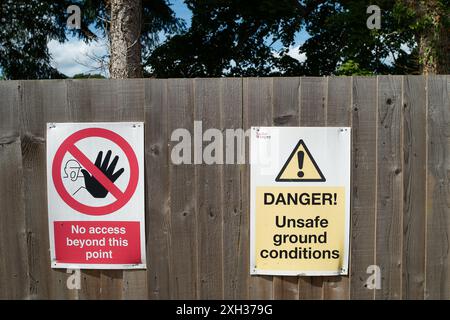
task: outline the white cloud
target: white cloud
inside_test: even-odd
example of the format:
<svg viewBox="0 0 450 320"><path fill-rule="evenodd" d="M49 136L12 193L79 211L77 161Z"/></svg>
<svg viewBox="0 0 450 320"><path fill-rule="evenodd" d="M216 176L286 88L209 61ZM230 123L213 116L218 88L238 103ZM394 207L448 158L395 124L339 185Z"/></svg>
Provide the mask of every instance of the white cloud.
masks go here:
<svg viewBox="0 0 450 320"><path fill-rule="evenodd" d="M59 43L58 41L52 40L47 44L52 58L52 66L56 68L61 72L68 76L72 76L79 73L101 73L105 74L99 70L95 70L100 67L99 63L91 58L95 56L98 57L107 55L107 48L103 41L86 43L77 39L71 39L64 43Z"/></svg>
<svg viewBox="0 0 450 320"><path fill-rule="evenodd" d="M304 62L306 59L306 55L305 53L301 53L300 55L299 51L300 45L296 46L293 46L289 47L287 54L288 55L297 60L301 62Z"/></svg>
<svg viewBox="0 0 450 320"><path fill-rule="evenodd" d="M304 62L306 59L306 55L305 53L301 53L300 55L299 51L300 45L296 45L298 46L290 46L287 53L286 54L300 62ZM279 57L280 55L278 52L274 51L273 50L273 54L275 57Z"/></svg>

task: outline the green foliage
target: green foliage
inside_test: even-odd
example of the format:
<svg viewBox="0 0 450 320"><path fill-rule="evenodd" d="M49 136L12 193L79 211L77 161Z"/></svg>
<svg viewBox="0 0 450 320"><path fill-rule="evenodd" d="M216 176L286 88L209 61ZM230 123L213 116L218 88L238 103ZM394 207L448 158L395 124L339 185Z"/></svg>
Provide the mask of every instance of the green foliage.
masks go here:
<svg viewBox="0 0 450 320"><path fill-rule="evenodd" d="M142 19L141 40L143 51L143 59L146 59L155 46L159 44L161 33L170 34L177 34L185 29L185 22L177 17L169 5L169 0L142 0ZM109 37L110 22L110 6L108 0L76 0L72 2L80 7L82 12L82 25L80 30L73 30L72 33L76 35L81 39L86 41L95 40L98 36L105 37Z"/></svg>
<svg viewBox="0 0 450 320"><path fill-rule="evenodd" d="M103 75L99 74L89 74L79 73L77 74L76 74L71 78L76 79L105 79L105 77Z"/></svg>
<svg viewBox="0 0 450 320"><path fill-rule="evenodd" d="M185 2L193 14L191 28L183 34L174 36L161 46L155 49L147 62L156 77L165 77L240 76L251 76L268 75L275 71L279 63L282 68L287 58L282 61L283 53L280 58L273 55L272 44L277 42L286 47L293 43L295 33L300 30L305 9L298 0L251 0L247 1L231 0L186 0Z"/></svg>
<svg viewBox="0 0 450 320"><path fill-rule="evenodd" d="M359 66L360 70L366 70L376 74L386 74L395 71L401 74L408 72L397 65L397 58L410 55L405 49L415 47L414 34L408 28L409 18L406 11L401 11L396 6L394 1L384 1L362 0L360 1L326 1L315 9L306 19L306 29L311 36L299 50L308 57L305 64L306 72L310 75L326 75L341 71L339 66L350 66L341 62L350 61ZM369 15L366 12L367 7L374 4L379 6L382 10L381 30L369 30L365 24Z"/></svg>
<svg viewBox="0 0 450 320"><path fill-rule="evenodd" d="M412 50L417 46L414 32L410 27L415 21L416 17L413 11L395 1L389 0L369 0L353 1L349 0L261 1L216 0L212 1L186 0L186 3L193 13L192 27L186 32L173 37L161 46L155 49L148 62L154 76L161 77L244 76L293 75L307 75L318 76L343 73L382 74L394 73L403 74L417 71L410 68L419 68ZM310 36L300 48L300 53L305 54L307 58L303 63L286 55L296 32L304 28ZM382 30L369 30L365 24L369 15L365 11L372 3L382 7ZM278 54L274 55L272 43L278 43Z"/></svg>
<svg viewBox="0 0 450 320"><path fill-rule="evenodd" d="M417 1L397 0L397 6L407 12L410 18L409 29L414 33L419 45L419 65L426 73L430 72L435 73L450 73L450 0L439 0Z"/></svg>
<svg viewBox="0 0 450 320"><path fill-rule="evenodd" d="M0 5L0 66L3 70L4 76L8 79L35 79L62 78L66 77L50 65L51 57L47 45L49 41L53 39L62 42L67 40L66 35L70 34L75 35L86 41L95 40L98 36L108 36L109 24L109 0L61 0L57 1L43 0L1 0ZM157 43L161 32L174 33L181 31L184 26L183 22L175 17L174 13L168 5L168 0L143 0L143 13L142 36L141 40L143 44L144 56L148 55ZM68 15L66 11L67 7L73 4L78 5L81 10L82 26L80 30L68 30L66 24Z"/></svg>
<svg viewBox="0 0 450 320"><path fill-rule="evenodd" d="M147 76L166 77L275 76L279 75L298 76L393 74L417 74L422 67L448 61L448 32L450 25L450 0L338 0L184 0L193 15L191 26L186 30L184 22L176 17L167 0L142 0L143 19L141 40L143 53L143 65L149 72ZM51 66L47 43L52 39L63 42L68 34L75 35L88 42L100 36L109 36L109 0L3 0L0 4L0 67L5 79L29 79L58 78L65 77ZM79 5L82 13L82 30L66 30L66 8L71 4ZM366 8L374 4L382 8L382 30L369 30L366 25L367 17ZM311 36L300 46L299 52L308 58L302 63L286 54L294 43L295 34L302 29ZM160 37L163 33L170 36L162 45ZM75 75L79 79L87 75Z"/></svg>
<svg viewBox="0 0 450 320"><path fill-rule="evenodd" d="M370 71L365 69L362 69L358 63L352 60L348 60L345 62L337 68L336 75L341 76L369 76L374 74Z"/></svg>
<svg viewBox="0 0 450 320"><path fill-rule="evenodd" d="M66 41L65 30L65 20L64 13L68 5L66 1L34 0L4 0L0 2L0 19L1 23L0 34L0 65L3 70L3 74L6 79L29 79L58 78L65 77L50 65L50 57L47 46L48 41L52 39L62 41Z"/></svg>

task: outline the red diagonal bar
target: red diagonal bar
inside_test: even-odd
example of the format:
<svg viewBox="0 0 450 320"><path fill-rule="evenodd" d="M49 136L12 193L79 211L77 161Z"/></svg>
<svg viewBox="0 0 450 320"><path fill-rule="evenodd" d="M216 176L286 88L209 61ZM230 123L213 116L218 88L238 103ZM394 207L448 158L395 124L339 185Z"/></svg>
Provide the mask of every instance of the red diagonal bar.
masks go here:
<svg viewBox="0 0 450 320"><path fill-rule="evenodd" d="M107 178L105 174L90 161L74 144L68 148L68 152L70 152L88 172L90 172L97 180L100 183L117 199L121 199L124 195L122 191L113 183Z"/></svg>

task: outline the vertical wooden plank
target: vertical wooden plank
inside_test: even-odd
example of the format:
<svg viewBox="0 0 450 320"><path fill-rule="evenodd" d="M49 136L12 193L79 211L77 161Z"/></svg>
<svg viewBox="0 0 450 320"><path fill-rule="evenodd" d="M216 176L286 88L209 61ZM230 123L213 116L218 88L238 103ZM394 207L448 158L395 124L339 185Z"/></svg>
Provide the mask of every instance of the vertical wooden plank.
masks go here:
<svg viewBox="0 0 450 320"><path fill-rule="evenodd" d="M300 126L307 126L311 127L318 126L324 126L326 122L327 92L327 78L306 78L301 78L300 93L300 102L299 106L300 110L300 117L299 122ZM299 279L299 299L323 299L323 277L307 277L301 276Z"/></svg>
<svg viewBox="0 0 450 320"><path fill-rule="evenodd" d="M171 257L170 264L170 290L171 299L193 299L197 298L197 290L198 286L197 279L198 262L197 249L196 195L194 190L195 186L195 174L194 165L188 164L174 165L171 161L169 166L170 174L170 237L171 235L170 250ZM167 99L169 132L173 132L176 128L185 128L193 135L194 109L194 92L193 81L188 79L172 79L167 81ZM172 150L172 145L176 145L180 142L170 142L170 150ZM190 148L185 152L191 152Z"/></svg>
<svg viewBox="0 0 450 320"><path fill-rule="evenodd" d="M226 137L225 146L225 164L223 167L223 197L222 201L223 219L223 279L224 299L248 299L249 267L249 261L248 212L245 209L242 196L245 192L242 188L243 171L246 165L239 161L239 156L238 151L243 152L245 158L245 148L243 148L245 141L245 137L240 138L229 135L225 132ZM242 79L238 78L226 78L221 80L221 108L222 130L241 130L243 126L242 111L243 113L242 96ZM232 158L232 163L226 160ZM241 134L244 134L243 129Z"/></svg>
<svg viewBox="0 0 450 320"><path fill-rule="evenodd" d="M143 121L144 117L144 85L142 79L129 79L127 80L73 80L67 81L67 96L70 119L80 122L129 121ZM134 271L108 270L102 271L90 270L88 271L82 271L82 287L80 291L80 298L85 299L93 298L96 299L117 299L131 295L135 295L131 291L140 289L139 295L146 295L147 289L132 284L146 283L146 272L133 270ZM126 278L124 286L124 274Z"/></svg>
<svg viewBox="0 0 450 320"><path fill-rule="evenodd" d="M29 280L28 273L26 224L24 200L22 158L19 123L19 81L0 81L0 197L0 256L4 258L0 259L0 299L28 299Z"/></svg>
<svg viewBox="0 0 450 320"><path fill-rule="evenodd" d="M426 82L424 76L408 76L403 78L403 192L403 250L402 299L424 299L425 266L425 235L426 225L425 221L426 203Z"/></svg>
<svg viewBox="0 0 450 320"><path fill-rule="evenodd" d="M244 129L247 130L253 126L269 126L272 124L273 82L273 78L243 78L243 107ZM273 299L273 276L251 276L249 283L249 299ZM247 163L243 177L242 189L244 193L243 196L245 200L245 210L250 216L250 178L248 144L247 142L246 149L246 155ZM250 222L249 218L246 222ZM246 246L250 246L249 242ZM248 223L248 230L250 229Z"/></svg>
<svg viewBox="0 0 450 320"><path fill-rule="evenodd" d="M338 78L334 77L330 77L328 80L327 107L327 126L332 127L351 127L352 91L352 81L351 77L342 77ZM324 299L337 299L341 300L350 298L349 293L350 285L349 276L336 276L334 277L327 277L324 282Z"/></svg>
<svg viewBox="0 0 450 320"><path fill-rule="evenodd" d="M350 299L374 299L374 291L367 288L366 281L369 276L366 272L368 266L375 264L375 221L376 199L376 152L377 86L376 79L367 77L353 77L352 94L353 107L352 112L352 139L353 143L352 164L352 187L351 238Z"/></svg>
<svg viewBox="0 0 450 320"><path fill-rule="evenodd" d="M426 220L427 225L426 236L426 270L425 299L450 299L449 247L450 213L450 82L449 76L429 76L427 86L427 97L428 101L427 120L427 207Z"/></svg>
<svg viewBox="0 0 450 320"><path fill-rule="evenodd" d="M116 110L111 110L114 114L115 121L145 121L145 114L144 110L145 100L145 86L144 79L128 79L124 80L120 80L115 83L118 101ZM112 296L112 298L137 299L148 299L147 278L147 270L123 270L123 280L120 279L120 271L108 275L108 285L101 288L103 292L107 288L122 291L122 296L118 292ZM145 144L145 133L149 128L144 123L144 143ZM146 214L146 225L148 222L148 217ZM147 146L144 145L144 155ZM144 180L145 178L145 168L141 168L144 170ZM148 255L147 257L147 265L148 263Z"/></svg>
<svg viewBox="0 0 450 320"><path fill-rule="evenodd" d="M300 78L273 78L273 126L298 126L299 122L299 94ZM274 299L298 299L299 294L298 293L299 285L298 287L299 277L289 276L282 277L278 276L273 278L274 294Z"/></svg>
<svg viewBox="0 0 450 320"><path fill-rule="evenodd" d="M96 96L95 105L99 105L103 107L103 111L111 114L109 120L104 120L103 115L98 121L144 121L144 102L145 96L143 79L127 79L125 80L114 80L104 81L106 86L104 95L111 95L112 102L108 105L102 105L101 99L109 100L108 98ZM145 286L147 282L147 274L145 270L102 270L100 277L100 299L119 299L133 297L139 297L146 298L148 290Z"/></svg>
<svg viewBox="0 0 450 320"><path fill-rule="evenodd" d="M19 122L19 97L20 81L0 81L0 125L0 131L2 142L7 142L8 137L19 137L20 133Z"/></svg>
<svg viewBox="0 0 450 320"><path fill-rule="evenodd" d="M221 166L217 164L223 162L223 137L221 129L220 98L220 90L221 84L219 79L195 79L195 110L194 117L196 121L202 121L202 126L205 133L205 141L209 138L211 142L204 142L203 151L204 158L202 164L195 165L196 171L198 242L199 280L199 299L223 299L223 249L222 206L222 176L223 172ZM215 156L214 162L208 163L207 156ZM217 147L212 150L207 146L212 143ZM206 131L211 132L212 137L206 137Z"/></svg>
<svg viewBox="0 0 450 320"><path fill-rule="evenodd" d="M62 269L51 269L50 264L47 205L47 201L45 184L46 178L46 150L45 146L46 122L66 121L67 117L66 85L64 81L21 81L20 113L22 154L23 159L24 191L26 196L24 200L27 232L28 256L30 279L30 298L46 299L53 298L74 298L78 295L76 290L68 290L66 286L67 272Z"/></svg>
<svg viewBox="0 0 450 320"><path fill-rule="evenodd" d="M376 255L376 263L381 269L381 289L376 291L375 299L401 299L402 279L402 251L403 183L402 179L403 159L402 148L403 144L402 137L402 78L395 76L378 76L378 104L377 163L377 184Z"/></svg>
<svg viewBox="0 0 450 320"><path fill-rule="evenodd" d="M0 266L1 273L0 278L0 299L24 299L28 298L28 293L29 281L27 269L27 258L26 235L24 199L22 173L22 164L21 145L19 137L0 137L0 246L0 254L3 258L1 259Z"/></svg>
<svg viewBox="0 0 450 320"><path fill-rule="evenodd" d="M102 298L107 299L127 298L144 299L148 297L148 291L146 286L147 282L147 274L146 270L124 270L122 275L120 271L112 271L102 272L101 280ZM117 105L116 109L111 109L115 121L144 121L144 104L145 98L144 79L127 79L114 81L110 84L115 89L116 93ZM113 294L108 294L109 291Z"/></svg>
<svg viewBox="0 0 450 320"><path fill-rule="evenodd" d="M171 272L170 265L170 214L169 181L169 170L170 156L168 148L168 142L170 138L168 130L168 114L170 110L170 106L166 104L167 98L167 80L145 80L145 112L146 126L145 135L147 191L147 210L146 221L148 233L147 240L147 255L148 295L150 299L170 299L170 276Z"/></svg>
<svg viewBox="0 0 450 320"><path fill-rule="evenodd" d="M114 80L67 80L67 96L70 118L75 121L80 122L107 121L114 121L114 116L113 110L117 110L117 98L116 91L112 84L117 82ZM106 293L102 288L107 280L104 274L119 275L120 271L81 270L81 289L79 293L80 299L98 299L102 298L102 292ZM115 287L114 280L110 280L109 286Z"/></svg>
<svg viewBox="0 0 450 320"><path fill-rule="evenodd" d="M327 78L322 78L318 77L312 78L305 77L301 78L300 95L300 126L324 126L326 122L327 92Z"/></svg>

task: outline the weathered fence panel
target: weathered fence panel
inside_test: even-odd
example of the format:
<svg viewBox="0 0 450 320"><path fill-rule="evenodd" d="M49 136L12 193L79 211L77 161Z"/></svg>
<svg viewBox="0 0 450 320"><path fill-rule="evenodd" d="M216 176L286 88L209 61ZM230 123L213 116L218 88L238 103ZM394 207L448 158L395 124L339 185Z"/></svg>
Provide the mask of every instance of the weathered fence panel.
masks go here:
<svg viewBox="0 0 450 320"><path fill-rule="evenodd" d="M437 76L428 78L427 87L427 160L426 235L426 261L425 298L434 299L450 299L450 269L449 256L450 200L450 86L450 77Z"/></svg>
<svg viewBox="0 0 450 320"><path fill-rule="evenodd" d="M271 299L450 299L450 256L448 252L450 227L450 76L382 76L378 77L186 79L0 81L0 257L0 299ZM349 275L345 277L290 277L249 275L249 187L248 142L230 147L225 140L236 138L226 136L226 129L248 129L252 126L352 126L351 250ZM118 121L145 121L146 232L148 270L85 270L81 272L81 290L69 290L65 284L71 273L50 267L47 214L45 133L47 122L83 122ZM234 164L205 164L201 153L190 152L191 164L174 164L171 160L172 149L179 141L170 139L174 130L185 127L192 135L191 146L202 144L204 150L210 142L194 136L194 121L202 121L202 129L216 128L223 133L222 152L214 155L224 161L233 159ZM367 287L367 268L372 265L381 267L381 289ZM246 157L246 164L236 164L242 151Z"/></svg>
<svg viewBox="0 0 450 320"><path fill-rule="evenodd" d="M376 213L377 165L377 80L370 78L357 77L353 79L352 106L352 168L351 219L352 223L351 227L350 284L350 299L373 299L376 291L366 288L367 270L368 266L375 264L375 229Z"/></svg>

